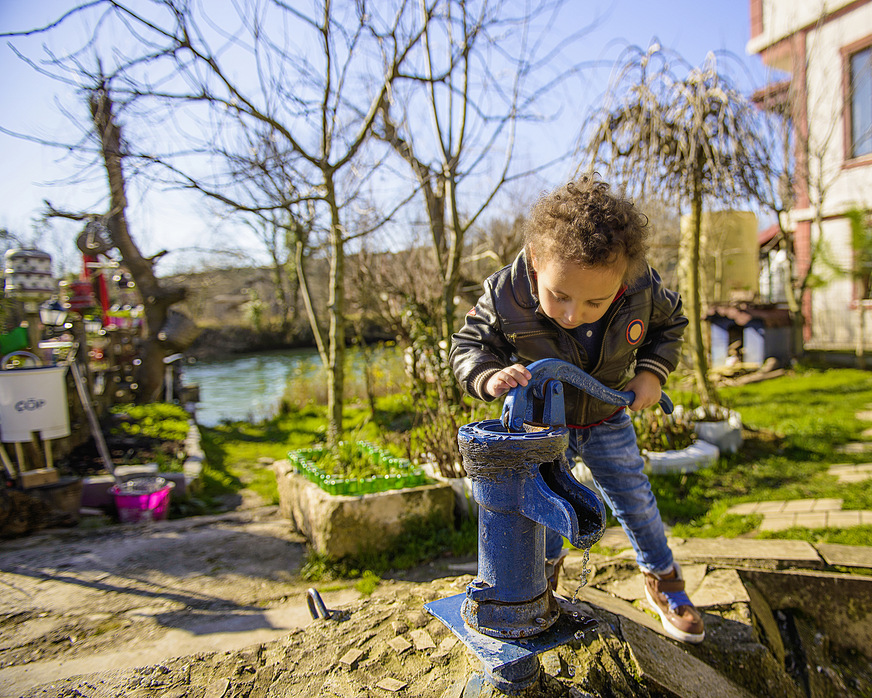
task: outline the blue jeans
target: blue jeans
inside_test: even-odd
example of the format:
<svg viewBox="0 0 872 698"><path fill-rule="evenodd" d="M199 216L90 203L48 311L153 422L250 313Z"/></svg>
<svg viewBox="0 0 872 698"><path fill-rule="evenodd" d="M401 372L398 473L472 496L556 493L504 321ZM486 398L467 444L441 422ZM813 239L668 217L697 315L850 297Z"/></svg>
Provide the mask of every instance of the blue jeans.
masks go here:
<svg viewBox="0 0 872 698"><path fill-rule="evenodd" d="M566 455L571 466L579 454L592 474L601 495L624 529L634 549L639 567L649 572L660 573L672 570L673 556L668 544L657 504L646 475L643 471L644 461L640 454L631 420L625 410L603 423L586 429L570 429L569 444ZM559 557L563 542L562 535L546 528L546 559Z"/></svg>

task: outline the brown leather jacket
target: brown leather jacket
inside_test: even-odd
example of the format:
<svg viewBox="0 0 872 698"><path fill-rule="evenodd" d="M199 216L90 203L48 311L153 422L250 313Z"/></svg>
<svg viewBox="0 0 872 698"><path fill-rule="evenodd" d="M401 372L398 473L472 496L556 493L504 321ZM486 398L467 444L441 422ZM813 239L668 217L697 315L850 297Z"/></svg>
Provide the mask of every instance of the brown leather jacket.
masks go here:
<svg viewBox="0 0 872 698"><path fill-rule="evenodd" d="M522 251L511 265L505 267L485 280L483 294L467 315L464 326L452 338L450 363L456 377L467 393L479 399L493 400L482 388L493 373L514 363L526 363L545 358L559 358L575 364L610 388L621 390L641 370L650 370L664 383L679 361L683 333L688 322L683 313L679 294L664 287L657 272L649 267L617 296L604 316L606 327L596 365L588 365L583 349L574 337L541 311L526 254ZM566 384L564 398L567 421L573 426L585 426L599 423L614 413L616 409Z"/></svg>

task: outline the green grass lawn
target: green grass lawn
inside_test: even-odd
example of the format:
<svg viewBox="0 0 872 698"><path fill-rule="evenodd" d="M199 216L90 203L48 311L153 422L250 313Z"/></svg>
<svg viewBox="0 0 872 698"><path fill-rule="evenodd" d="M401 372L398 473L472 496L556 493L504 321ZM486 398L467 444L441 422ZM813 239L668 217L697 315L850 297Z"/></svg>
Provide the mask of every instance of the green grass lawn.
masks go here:
<svg viewBox="0 0 872 698"><path fill-rule="evenodd" d="M872 373L846 369L825 370L801 370L786 376L740 387L721 388L720 393L726 405L738 411L746 428L744 445L738 454L723 455L714 466L685 476L655 476L652 481L664 519L673 525L673 535L685 537L717 536L734 537L752 532L760 519L730 515L725 510L739 502L812 498L839 498L844 500L843 509L872 510L872 481L842 485L826 472L832 464L867 462L872 455L839 453L839 447L864 439L861 432L872 427L872 423L857 419L856 414L872 407ZM872 545L872 525L845 529L793 529L759 536L864 545Z"/></svg>
<svg viewBox="0 0 872 698"><path fill-rule="evenodd" d="M746 429L744 446L739 453L722 456L714 466L688 475L652 476L652 483L664 519L680 537L742 536L753 535L759 519L726 514L727 508L739 502L823 497L844 499L844 509L872 509L872 481L842 485L826 473L830 465L872 461L872 451L867 456L838 453L839 446L863 439L862 432L872 424L856 419L856 413L872 407L872 373L846 369L815 370L805 369L777 378L741 387L720 388L724 403L741 414ZM309 404L301 407L286 407L278 417L256 425L239 422L201 429L207 460L204 476L206 496L238 491L245 486L258 493L266 503L278 503L273 471L258 462L259 457L284 458L288 451L324 442L325 428L324 407ZM363 402L347 407L345 421L348 440L365 439L405 457L415 444L409 401L402 395L379 396L375 416ZM767 536L872 546L872 526L845 529L790 530ZM676 403L692 404L692 396L670 392Z"/></svg>
<svg viewBox="0 0 872 698"><path fill-rule="evenodd" d="M284 459L290 451L324 443L326 435L326 409L322 406L310 404L297 408L287 407L276 417L257 424L242 422L229 422L213 427L201 427L202 440L207 463L203 475L206 497L237 492L245 486L260 495L266 504L278 504L278 495L275 477L271 469L258 461L262 458ZM400 457L408 455L398 446L398 435L408 430L409 422L405 401L395 396L377 398L377 412L374 418L367 407L353 404L346 407L344 414L345 438L350 441L363 440L372 442Z"/></svg>

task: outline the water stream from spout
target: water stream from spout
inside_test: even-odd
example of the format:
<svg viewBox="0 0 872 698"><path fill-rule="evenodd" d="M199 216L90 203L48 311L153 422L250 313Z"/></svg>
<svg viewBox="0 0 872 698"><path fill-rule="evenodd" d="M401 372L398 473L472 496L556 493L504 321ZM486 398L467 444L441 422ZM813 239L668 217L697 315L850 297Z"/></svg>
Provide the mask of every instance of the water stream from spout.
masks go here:
<svg viewBox="0 0 872 698"><path fill-rule="evenodd" d="M589 573L589 567L588 569L590 551L588 547L584 549L581 577L581 581L574 593L571 601L574 606L578 601L578 595L581 589L586 586Z"/></svg>

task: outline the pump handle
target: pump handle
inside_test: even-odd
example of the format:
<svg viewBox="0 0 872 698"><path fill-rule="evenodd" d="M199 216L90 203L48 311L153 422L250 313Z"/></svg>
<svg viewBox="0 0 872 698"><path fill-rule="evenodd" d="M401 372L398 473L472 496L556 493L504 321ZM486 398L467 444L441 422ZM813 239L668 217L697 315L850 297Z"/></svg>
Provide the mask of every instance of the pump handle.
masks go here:
<svg viewBox="0 0 872 698"><path fill-rule="evenodd" d="M606 403L623 407L630 405L636 399L633 391L621 391L609 388L573 364L559 359L542 359L529 364L527 368L533 376L526 386L517 386L509 391L503 406L502 421L507 429L521 431L525 421L531 422L533 415L533 398L545 401L545 423L551 426L565 426L561 383L567 383ZM674 408L672 401L666 394L662 393L659 403L664 413L671 414Z"/></svg>

